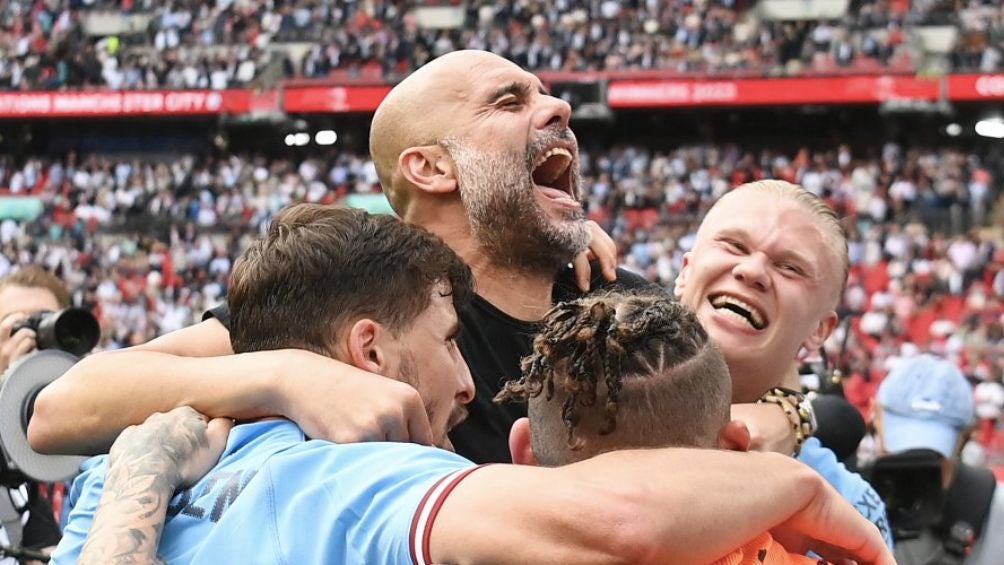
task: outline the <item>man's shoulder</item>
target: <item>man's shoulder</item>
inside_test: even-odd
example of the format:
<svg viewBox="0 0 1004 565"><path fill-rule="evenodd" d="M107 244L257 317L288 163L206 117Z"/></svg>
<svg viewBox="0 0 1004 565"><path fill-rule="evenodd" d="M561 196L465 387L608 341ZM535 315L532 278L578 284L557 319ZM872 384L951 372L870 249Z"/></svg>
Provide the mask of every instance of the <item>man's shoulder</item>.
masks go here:
<svg viewBox="0 0 1004 565"><path fill-rule="evenodd" d="M103 486L105 476L107 472L108 460L108 455L104 454L88 458L81 465L78 473L71 482L67 501L71 509L81 497L85 496L89 490L96 490L99 495Z"/></svg>
<svg viewBox="0 0 1004 565"><path fill-rule="evenodd" d="M377 479L384 480L391 476L435 475L440 472L473 466L472 462L452 452L436 448L407 443L391 442L379 442L344 444L337 444L322 440L309 440L284 450L270 458L270 466L285 475L289 473L306 474L305 481L323 481L328 477L343 475L353 482L369 483Z"/></svg>
<svg viewBox="0 0 1004 565"><path fill-rule="evenodd" d="M972 551L964 563L968 565L989 565L999 563L1000 556L1004 554L1004 537L999 533L1004 531L1004 490L999 483L993 495L989 512L981 532Z"/></svg>
<svg viewBox="0 0 1004 565"><path fill-rule="evenodd" d="M297 563L362 562L404 563L407 552L411 518L423 497L440 477L474 465L455 454L428 447L402 443L335 444L324 440L307 440L290 432L300 430L286 420L235 427L244 434L228 443L228 451L215 469L200 482L173 498L161 545L161 556L169 561L214 562L238 562L255 554L274 561Z"/></svg>
<svg viewBox="0 0 1004 565"><path fill-rule="evenodd" d="M292 563L366 562L408 563L413 517L440 480L475 465L455 454L429 447L403 443L334 444L323 440L309 440L274 454L257 472L219 521L211 539L218 541L213 547L201 547L200 556L222 557L225 548L232 548L231 558L249 555L252 546L235 545L228 540L234 535L246 539L262 536L273 540L268 550L280 560ZM205 507L214 509L220 500L228 502L224 488L223 497Z"/></svg>
<svg viewBox="0 0 1004 565"><path fill-rule="evenodd" d="M803 445L798 459L818 472L847 499L856 503L855 500L863 491L871 488L862 476L846 468L836 457L832 450L822 445L817 438L809 438Z"/></svg>
<svg viewBox="0 0 1004 565"><path fill-rule="evenodd" d="M217 319L225 328L230 329L231 319L231 315L228 304L225 302L213 307L203 313L202 320L203 321L213 318Z"/></svg>
<svg viewBox="0 0 1004 565"><path fill-rule="evenodd" d="M850 470L838 460L832 450L822 445L817 438L809 438L803 445L798 459L815 470L866 518L879 528L888 545L892 546L892 536L887 517L885 504L877 492L861 475Z"/></svg>
<svg viewBox="0 0 1004 565"><path fill-rule="evenodd" d="M613 281L608 281L603 277L598 263L593 262L591 266L590 292L629 291L633 293L666 293L665 289L635 272L622 268L617 268L617 278ZM558 276L555 281L552 297L554 303L573 300L584 295L575 282L574 271L570 268L566 268Z"/></svg>

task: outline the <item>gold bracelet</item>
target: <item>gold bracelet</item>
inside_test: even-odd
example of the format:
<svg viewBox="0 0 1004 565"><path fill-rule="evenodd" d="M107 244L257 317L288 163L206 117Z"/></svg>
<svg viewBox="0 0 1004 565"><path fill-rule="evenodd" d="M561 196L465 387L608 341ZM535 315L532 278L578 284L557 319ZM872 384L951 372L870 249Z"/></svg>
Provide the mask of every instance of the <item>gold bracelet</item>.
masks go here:
<svg viewBox="0 0 1004 565"><path fill-rule="evenodd" d="M814 415L809 404L802 393L783 387L776 387L769 390L758 399L756 403L771 403L780 406L791 424L795 439L794 457L798 455L805 440L814 434L816 426Z"/></svg>

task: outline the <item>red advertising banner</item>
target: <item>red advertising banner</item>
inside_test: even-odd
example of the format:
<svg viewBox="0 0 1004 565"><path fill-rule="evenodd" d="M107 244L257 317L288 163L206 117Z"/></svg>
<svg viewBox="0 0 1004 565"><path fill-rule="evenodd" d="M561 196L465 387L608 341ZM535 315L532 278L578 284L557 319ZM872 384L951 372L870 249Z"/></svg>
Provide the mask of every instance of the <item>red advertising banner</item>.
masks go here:
<svg viewBox="0 0 1004 565"><path fill-rule="evenodd" d="M612 108L668 107L673 106L822 104L879 103L894 100L923 100L932 101L938 98L939 80L909 76L857 76L852 77L703 80L688 79L672 80L633 80L611 81L607 95L608 104Z"/></svg>
<svg viewBox="0 0 1004 565"><path fill-rule="evenodd" d="M610 80L606 99L611 108L645 108L662 107L880 103L892 101L937 101L944 80L947 99L954 101L1004 100L1004 74L957 74L938 79L901 75L878 75L765 79L761 78L739 78L712 80L680 78ZM293 113L373 112L389 92L391 86L303 86L291 85L278 90L259 91L239 89L221 90L47 92L0 92L0 118L108 117L237 114L282 111Z"/></svg>
<svg viewBox="0 0 1004 565"><path fill-rule="evenodd" d="M158 115L208 115L226 113L243 113L248 111L253 94L251 90L227 90L125 91L59 92L20 92L0 93L0 118L109 117L119 116Z"/></svg>
<svg viewBox="0 0 1004 565"><path fill-rule="evenodd" d="M954 101L964 101L997 100L1004 99L1004 74L960 74L948 76L948 88L949 98Z"/></svg>
<svg viewBox="0 0 1004 565"><path fill-rule="evenodd" d="M320 113L369 112L374 111L390 91L391 86L332 86L314 87L307 86L303 87L286 87L283 91L283 109L287 112Z"/></svg>

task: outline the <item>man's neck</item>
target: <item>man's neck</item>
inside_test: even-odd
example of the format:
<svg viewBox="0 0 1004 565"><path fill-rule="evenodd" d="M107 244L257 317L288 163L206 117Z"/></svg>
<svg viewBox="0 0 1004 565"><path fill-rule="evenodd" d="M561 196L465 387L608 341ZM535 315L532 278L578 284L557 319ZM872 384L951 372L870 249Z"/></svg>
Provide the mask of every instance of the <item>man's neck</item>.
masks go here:
<svg viewBox="0 0 1004 565"><path fill-rule="evenodd" d="M768 363L755 363L729 362L728 365L733 383L733 400L737 403L749 403L754 402L768 390L775 387L783 387L795 390L801 390L801 384L797 364L793 362L789 365L773 366ZM748 382L751 387L744 387Z"/></svg>
<svg viewBox="0 0 1004 565"><path fill-rule="evenodd" d="M448 225L438 224L421 224L443 239L470 267L474 275L476 292L481 297L506 314L521 321L539 321L552 306L552 290L556 273L529 269L516 263L509 265L499 265L491 260L478 243L467 225Z"/></svg>
<svg viewBox="0 0 1004 565"><path fill-rule="evenodd" d="M518 268L504 268L493 265L486 261L481 265L477 265L471 260L465 258L474 273L477 294L508 315L523 321L540 321L552 305L552 290L555 275L546 273L530 274Z"/></svg>

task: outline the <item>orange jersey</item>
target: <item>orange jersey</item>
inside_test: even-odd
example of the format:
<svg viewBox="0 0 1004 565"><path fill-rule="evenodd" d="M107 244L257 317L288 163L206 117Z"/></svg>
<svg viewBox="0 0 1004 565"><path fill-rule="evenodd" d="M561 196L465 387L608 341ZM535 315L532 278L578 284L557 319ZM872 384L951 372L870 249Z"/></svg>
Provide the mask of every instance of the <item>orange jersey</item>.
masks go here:
<svg viewBox="0 0 1004 565"><path fill-rule="evenodd" d="M825 560L814 559L806 556L790 553L781 544L777 543L769 533L764 533L745 545L715 562L714 565L814 565L827 564Z"/></svg>

